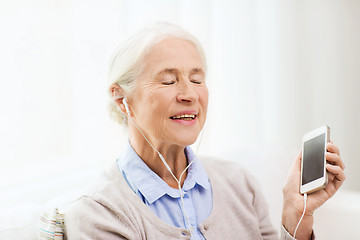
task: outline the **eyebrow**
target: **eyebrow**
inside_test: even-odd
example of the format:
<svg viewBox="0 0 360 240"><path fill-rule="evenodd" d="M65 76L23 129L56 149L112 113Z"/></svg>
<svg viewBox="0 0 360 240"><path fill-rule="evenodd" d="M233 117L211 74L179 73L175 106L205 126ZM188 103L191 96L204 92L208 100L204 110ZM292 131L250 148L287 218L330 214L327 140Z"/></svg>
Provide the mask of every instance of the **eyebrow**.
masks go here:
<svg viewBox="0 0 360 240"><path fill-rule="evenodd" d="M159 72L154 74L154 77L157 77L163 74L169 73L171 74L175 74L179 73L179 70L175 68L168 68L164 69L160 71ZM190 75L195 74L201 74L205 75L204 71L200 68L193 68L192 70L191 68Z"/></svg>
<svg viewBox="0 0 360 240"><path fill-rule="evenodd" d="M176 68L168 68L164 69L154 74L154 77L160 76L161 75L167 73L175 74L179 72Z"/></svg>
<svg viewBox="0 0 360 240"><path fill-rule="evenodd" d="M200 68L195 68L191 70L190 73L191 74L201 74L205 75L204 71Z"/></svg>

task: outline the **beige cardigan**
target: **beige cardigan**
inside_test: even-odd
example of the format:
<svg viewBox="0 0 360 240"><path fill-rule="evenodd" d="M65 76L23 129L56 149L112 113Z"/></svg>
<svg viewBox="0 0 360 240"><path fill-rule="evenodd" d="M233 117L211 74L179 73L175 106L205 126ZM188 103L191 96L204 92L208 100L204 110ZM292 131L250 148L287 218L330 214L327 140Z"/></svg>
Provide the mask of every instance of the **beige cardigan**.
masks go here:
<svg viewBox="0 0 360 240"><path fill-rule="evenodd" d="M128 185L117 165L113 164L90 193L82 196L67 206L65 213L65 239L74 240L104 239L108 240L123 239L152 239L156 240L169 239L190 239L190 234L188 230L171 226L164 222L155 215L151 211L131 189ZM198 227L207 240L229 239L279 239L275 230L270 222L267 205L255 179L250 175L237 163L217 160L210 158L200 158L204 165L211 183L213 194L213 207L211 215ZM291 239L291 236L281 227L281 239Z"/></svg>

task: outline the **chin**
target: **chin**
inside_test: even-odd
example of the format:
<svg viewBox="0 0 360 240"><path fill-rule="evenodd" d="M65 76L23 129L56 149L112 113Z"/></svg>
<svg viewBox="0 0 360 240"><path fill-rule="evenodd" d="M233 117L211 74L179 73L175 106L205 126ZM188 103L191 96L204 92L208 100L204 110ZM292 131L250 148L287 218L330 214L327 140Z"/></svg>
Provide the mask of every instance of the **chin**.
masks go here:
<svg viewBox="0 0 360 240"><path fill-rule="evenodd" d="M183 138L179 138L179 134L174 142L177 144L177 145L186 147L187 146L191 145L191 144L195 143L198 137L198 135L194 136L187 136Z"/></svg>

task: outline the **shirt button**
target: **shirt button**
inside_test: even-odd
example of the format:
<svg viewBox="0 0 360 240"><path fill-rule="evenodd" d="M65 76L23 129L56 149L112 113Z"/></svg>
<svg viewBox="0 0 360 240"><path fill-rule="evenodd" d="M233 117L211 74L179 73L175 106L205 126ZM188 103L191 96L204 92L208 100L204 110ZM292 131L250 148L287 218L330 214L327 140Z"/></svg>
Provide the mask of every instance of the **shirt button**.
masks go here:
<svg viewBox="0 0 360 240"><path fill-rule="evenodd" d="M208 225L204 225L204 230L208 230Z"/></svg>

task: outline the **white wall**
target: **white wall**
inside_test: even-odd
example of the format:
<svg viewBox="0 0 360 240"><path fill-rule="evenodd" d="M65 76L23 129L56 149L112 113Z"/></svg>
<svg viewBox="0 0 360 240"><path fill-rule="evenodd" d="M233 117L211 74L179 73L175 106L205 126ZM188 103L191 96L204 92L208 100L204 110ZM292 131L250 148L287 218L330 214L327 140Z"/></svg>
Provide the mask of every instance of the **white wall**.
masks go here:
<svg viewBox="0 0 360 240"><path fill-rule="evenodd" d="M84 0L62 1L32 0L13 0L0 2L0 24L2 35L0 42L0 107L1 111L0 126L0 189L8 189L40 179L45 176L64 173L71 167L113 161L122 149L122 142L126 140L126 132L110 121L107 114L105 80L108 57L116 43L126 35L151 21L166 20L182 26L197 35L208 54L210 101L208 120L199 152L214 155L231 155L245 149L262 149L281 148L286 151L295 153L301 148L301 138L304 133L323 124L328 124L332 129L332 138L341 148L342 155L346 163L348 179L345 187L360 191L360 178L357 172L360 167L357 153L360 116L359 104L360 100L360 33L358 24L360 20L360 2L348 0L291 1L285 0L231 1L212 0L190 1L160 0L152 1ZM288 158L289 165L294 159Z"/></svg>
<svg viewBox="0 0 360 240"><path fill-rule="evenodd" d="M360 190L360 178L358 172L360 168L360 163L357 150L360 145L359 137L360 131L360 67L360 30L359 26L360 16L360 1L338 1L334 0L326 1L281 1L278 22L281 30L279 36L279 57L280 61L278 65L279 73L278 97L279 105L279 141L282 145L295 146L304 132L325 123L331 127L331 138L340 146L341 154L347 167L346 172L348 177L345 183L346 188L354 190Z"/></svg>

